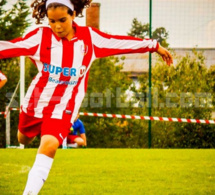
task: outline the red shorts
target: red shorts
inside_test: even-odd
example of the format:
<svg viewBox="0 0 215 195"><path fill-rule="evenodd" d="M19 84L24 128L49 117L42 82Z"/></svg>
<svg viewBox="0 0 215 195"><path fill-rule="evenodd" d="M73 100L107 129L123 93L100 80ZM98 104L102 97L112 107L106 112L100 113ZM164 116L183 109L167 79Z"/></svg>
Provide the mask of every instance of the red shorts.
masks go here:
<svg viewBox="0 0 215 195"><path fill-rule="evenodd" d="M58 139L60 146L65 138L67 137L70 131L71 124L70 119L71 116L69 114L67 118L61 119L54 119L46 117L40 118L35 118L37 117L27 115L26 113L22 111L20 114L19 119L19 123L18 127L20 132L26 136L30 138L32 138L40 134L42 138L43 135L52 135Z"/></svg>
<svg viewBox="0 0 215 195"><path fill-rule="evenodd" d="M67 139L67 143L75 143L75 141L73 141L77 138L81 136L73 135L68 135Z"/></svg>

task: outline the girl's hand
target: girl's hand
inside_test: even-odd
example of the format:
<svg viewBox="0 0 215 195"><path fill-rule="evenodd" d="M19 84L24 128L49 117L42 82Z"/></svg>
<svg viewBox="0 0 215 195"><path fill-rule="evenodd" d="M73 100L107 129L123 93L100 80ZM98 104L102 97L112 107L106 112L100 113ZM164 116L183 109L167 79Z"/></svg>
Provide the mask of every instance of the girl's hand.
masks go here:
<svg viewBox="0 0 215 195"><path fill-rule="evenodd" d="M168 65L170 66L173 62L173 60L172 56L169 51L160 45L159 46L159 47L157 51L157 52L163 59L167 64Z"/></svg>

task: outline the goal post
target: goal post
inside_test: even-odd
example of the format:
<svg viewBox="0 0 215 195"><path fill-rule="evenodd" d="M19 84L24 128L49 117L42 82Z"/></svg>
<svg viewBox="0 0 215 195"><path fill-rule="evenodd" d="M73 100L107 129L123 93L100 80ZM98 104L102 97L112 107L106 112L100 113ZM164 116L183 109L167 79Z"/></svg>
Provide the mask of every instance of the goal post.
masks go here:
<svg viewBox="0 0 215 195"><path fill-rule="evenodd" d="M24 99L25 93L25 58L26 57L22 56L20 58L20 79L18 83L17 84L16 89L15 89L11 99L10 102L6 108L5 112L6 126L6 148L19 148L24 149L24 145L22 144L21 143L18 147L16 146L11 146L10 135L10 108L13 101L17 92L19 87L20 87L20 105L22 105Z"/></svg>
<svg viewBox="0 0 215 195"><path fill-rule="evenodd" d="M20 58L20 106L21 106L24 100L25 92L25 58L26 57L22 56ZM22 144L20 144L20 148L23 149L24 149L24 145ZM20 110L21 112L21 109Z"/></svg>

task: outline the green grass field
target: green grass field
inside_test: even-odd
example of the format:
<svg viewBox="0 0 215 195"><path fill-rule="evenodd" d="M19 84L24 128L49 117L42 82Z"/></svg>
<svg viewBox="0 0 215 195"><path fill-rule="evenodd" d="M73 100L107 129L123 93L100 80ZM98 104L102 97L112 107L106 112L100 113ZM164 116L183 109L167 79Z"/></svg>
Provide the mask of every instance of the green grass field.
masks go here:
<svg viewBox="0 0 215 195"><path fill-rule="evenodd" d="M188 149L101 149L71 149L65 150L59 149L56 156L53 166L45 185L41 191L40 195L107 195L105 194L117 195L169 194L173 195L178 194L191 194L195 195L202 194L215 194L215 150L209 149L200 149L196 150ZM34 161L36 153L36 149L27 149L23 150L17 149L0 149L0 195L21 195L25 185L28 173Z"/></svg>

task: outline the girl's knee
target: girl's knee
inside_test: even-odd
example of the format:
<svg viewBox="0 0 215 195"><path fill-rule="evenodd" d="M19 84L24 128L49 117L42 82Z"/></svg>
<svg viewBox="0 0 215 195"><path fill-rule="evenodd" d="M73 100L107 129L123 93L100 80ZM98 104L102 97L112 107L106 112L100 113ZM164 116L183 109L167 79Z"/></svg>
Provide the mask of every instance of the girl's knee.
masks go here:
<svg viewBox="0 0 215 195"><path fill-rule="evenodd" d="M58 142L57 138L54 137L50 135L46 135L42 137L40 145L38 152L39 153L44 154L52 158L54 158L56 152L59 146L59 142Z"/></svg>
<svg viewBox="0 0 215 195"><path fill-rule="evenodd" d="M21 144L26 145L32 142L34 138L30 138L26 136L20 132L18 130L17 136L18 142Z"/></svg>

